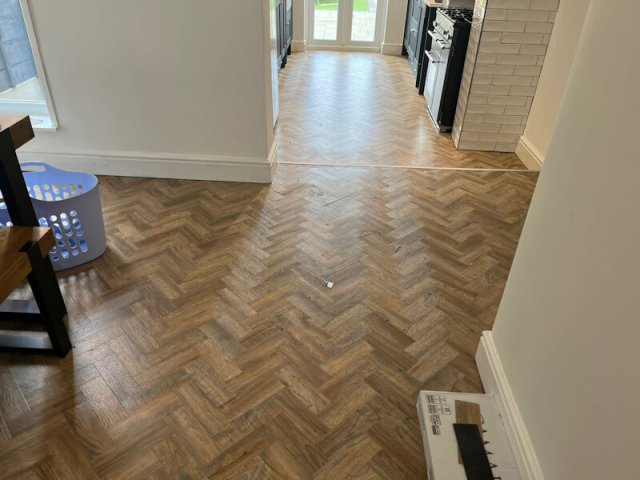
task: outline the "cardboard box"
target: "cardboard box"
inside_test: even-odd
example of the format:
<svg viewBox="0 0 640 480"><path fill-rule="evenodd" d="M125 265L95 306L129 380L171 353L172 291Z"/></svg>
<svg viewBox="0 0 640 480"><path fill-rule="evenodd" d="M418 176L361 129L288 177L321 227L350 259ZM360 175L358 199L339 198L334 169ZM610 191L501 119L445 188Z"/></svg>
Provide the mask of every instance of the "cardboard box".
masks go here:
<svg viewBox="0 0 640 480"><path fill-rule="evenodd" d="M457 400L479 404L483 423L483 438L494 478L504 480L520 480L521 478L508 438L493 395L456 393L431 391L421 391L419 397L417 406L429 476L429 480L467 480L463 464L459 464L458 448L453 426L456 421L455 401Z"/></svg>

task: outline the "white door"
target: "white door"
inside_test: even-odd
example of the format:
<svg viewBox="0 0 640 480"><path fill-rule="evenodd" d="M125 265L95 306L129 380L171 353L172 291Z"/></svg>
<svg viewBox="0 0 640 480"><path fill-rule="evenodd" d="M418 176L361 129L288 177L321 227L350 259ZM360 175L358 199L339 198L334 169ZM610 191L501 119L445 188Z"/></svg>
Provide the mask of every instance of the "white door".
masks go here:
<svg viewBox="0 0 640 480"><path fill-rule="evenodd" d="M375 50L379 48L381 39L382 16L381 12L384 0L309 0L309 36L308 43L310 47L362 50Z"/></svg>

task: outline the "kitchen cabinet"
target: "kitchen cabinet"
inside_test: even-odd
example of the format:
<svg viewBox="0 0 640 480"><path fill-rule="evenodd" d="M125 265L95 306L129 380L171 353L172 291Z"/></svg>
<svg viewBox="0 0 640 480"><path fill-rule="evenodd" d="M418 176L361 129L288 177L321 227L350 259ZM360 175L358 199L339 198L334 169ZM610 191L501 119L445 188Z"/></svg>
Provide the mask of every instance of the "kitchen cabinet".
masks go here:
<svg viewBox="0 0 640 480"><path fill-rule="evenodd" d="M408 0L407 13L403 46L403 54L407 55L410 68L416 80L415 86L419 89L419 94L423 95L424 89L424 79L426 75L426 66L428 63L425 56L425 50L431 49L431 42L432 38L428 35L428 31L432 30L437 8L442 6L442 3L436 3L431 0Z"/></svg>
<svg viewBox="0 0 640 480"><path fill-rule="evenodd" d="M416 78L419 70L418 65L418 54L420 50L419 45L419 33L420 27L425 11L425 5L422 0L409 0L408 4L403 47L403 53L407 55L411 70Z"/></svg>
<svg viewBox="0 0 640 480"><path fill-rule="evenodd" d="M287 62L287 58L291 53L291 47L293 31L292 12L292 0L276 0L276 6L277 37L278 57L278 61L281 68L285 67Z"/></svg>

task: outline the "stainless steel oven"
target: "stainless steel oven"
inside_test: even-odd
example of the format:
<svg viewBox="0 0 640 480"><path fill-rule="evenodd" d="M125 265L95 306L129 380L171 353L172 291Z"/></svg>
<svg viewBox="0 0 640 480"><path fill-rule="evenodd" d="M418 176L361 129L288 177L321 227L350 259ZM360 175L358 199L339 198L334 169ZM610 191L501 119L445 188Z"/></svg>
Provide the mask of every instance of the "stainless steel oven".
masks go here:
<svg viewBox="0 0 640 480"><path fill-rule="evenodd" d="M434 23L434 29L428 32L432 39L431 49L425 51L425 56L428 62L424 94L427 101L428 111L438 131L450 131L453 123L468 41L472 17L472 10L438 9Z"/></svg>
<svg viewBox="0 0 640 480"><path fill-rule="evenodd" d="M429 31L428 33L432 38L431 51L425 51L425 55L429 63L427 71L427 78L425 84L425 96L430 113L433 119L438 117L441 104L444 82L445 80L451 47L441 33L437 31Z"/></svg>

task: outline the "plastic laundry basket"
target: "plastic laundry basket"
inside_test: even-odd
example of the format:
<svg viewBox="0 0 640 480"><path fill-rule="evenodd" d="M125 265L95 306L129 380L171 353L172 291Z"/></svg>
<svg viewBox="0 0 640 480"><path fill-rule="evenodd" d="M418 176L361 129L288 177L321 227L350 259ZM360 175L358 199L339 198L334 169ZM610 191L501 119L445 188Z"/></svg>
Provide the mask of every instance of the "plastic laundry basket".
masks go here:
<svg viewBox="0 0 640 480"><path fill-rule="evenodd" d="M23 170L23 174L37 216L42 227L51 227L57 243L49 254L55 271L74 267L93 260L103 254L106 249L106 238L97 178L91 174L58 169L41 162L26 162L20 164ZM0 227L12 225L5 205L0 199Z"/></svg>

